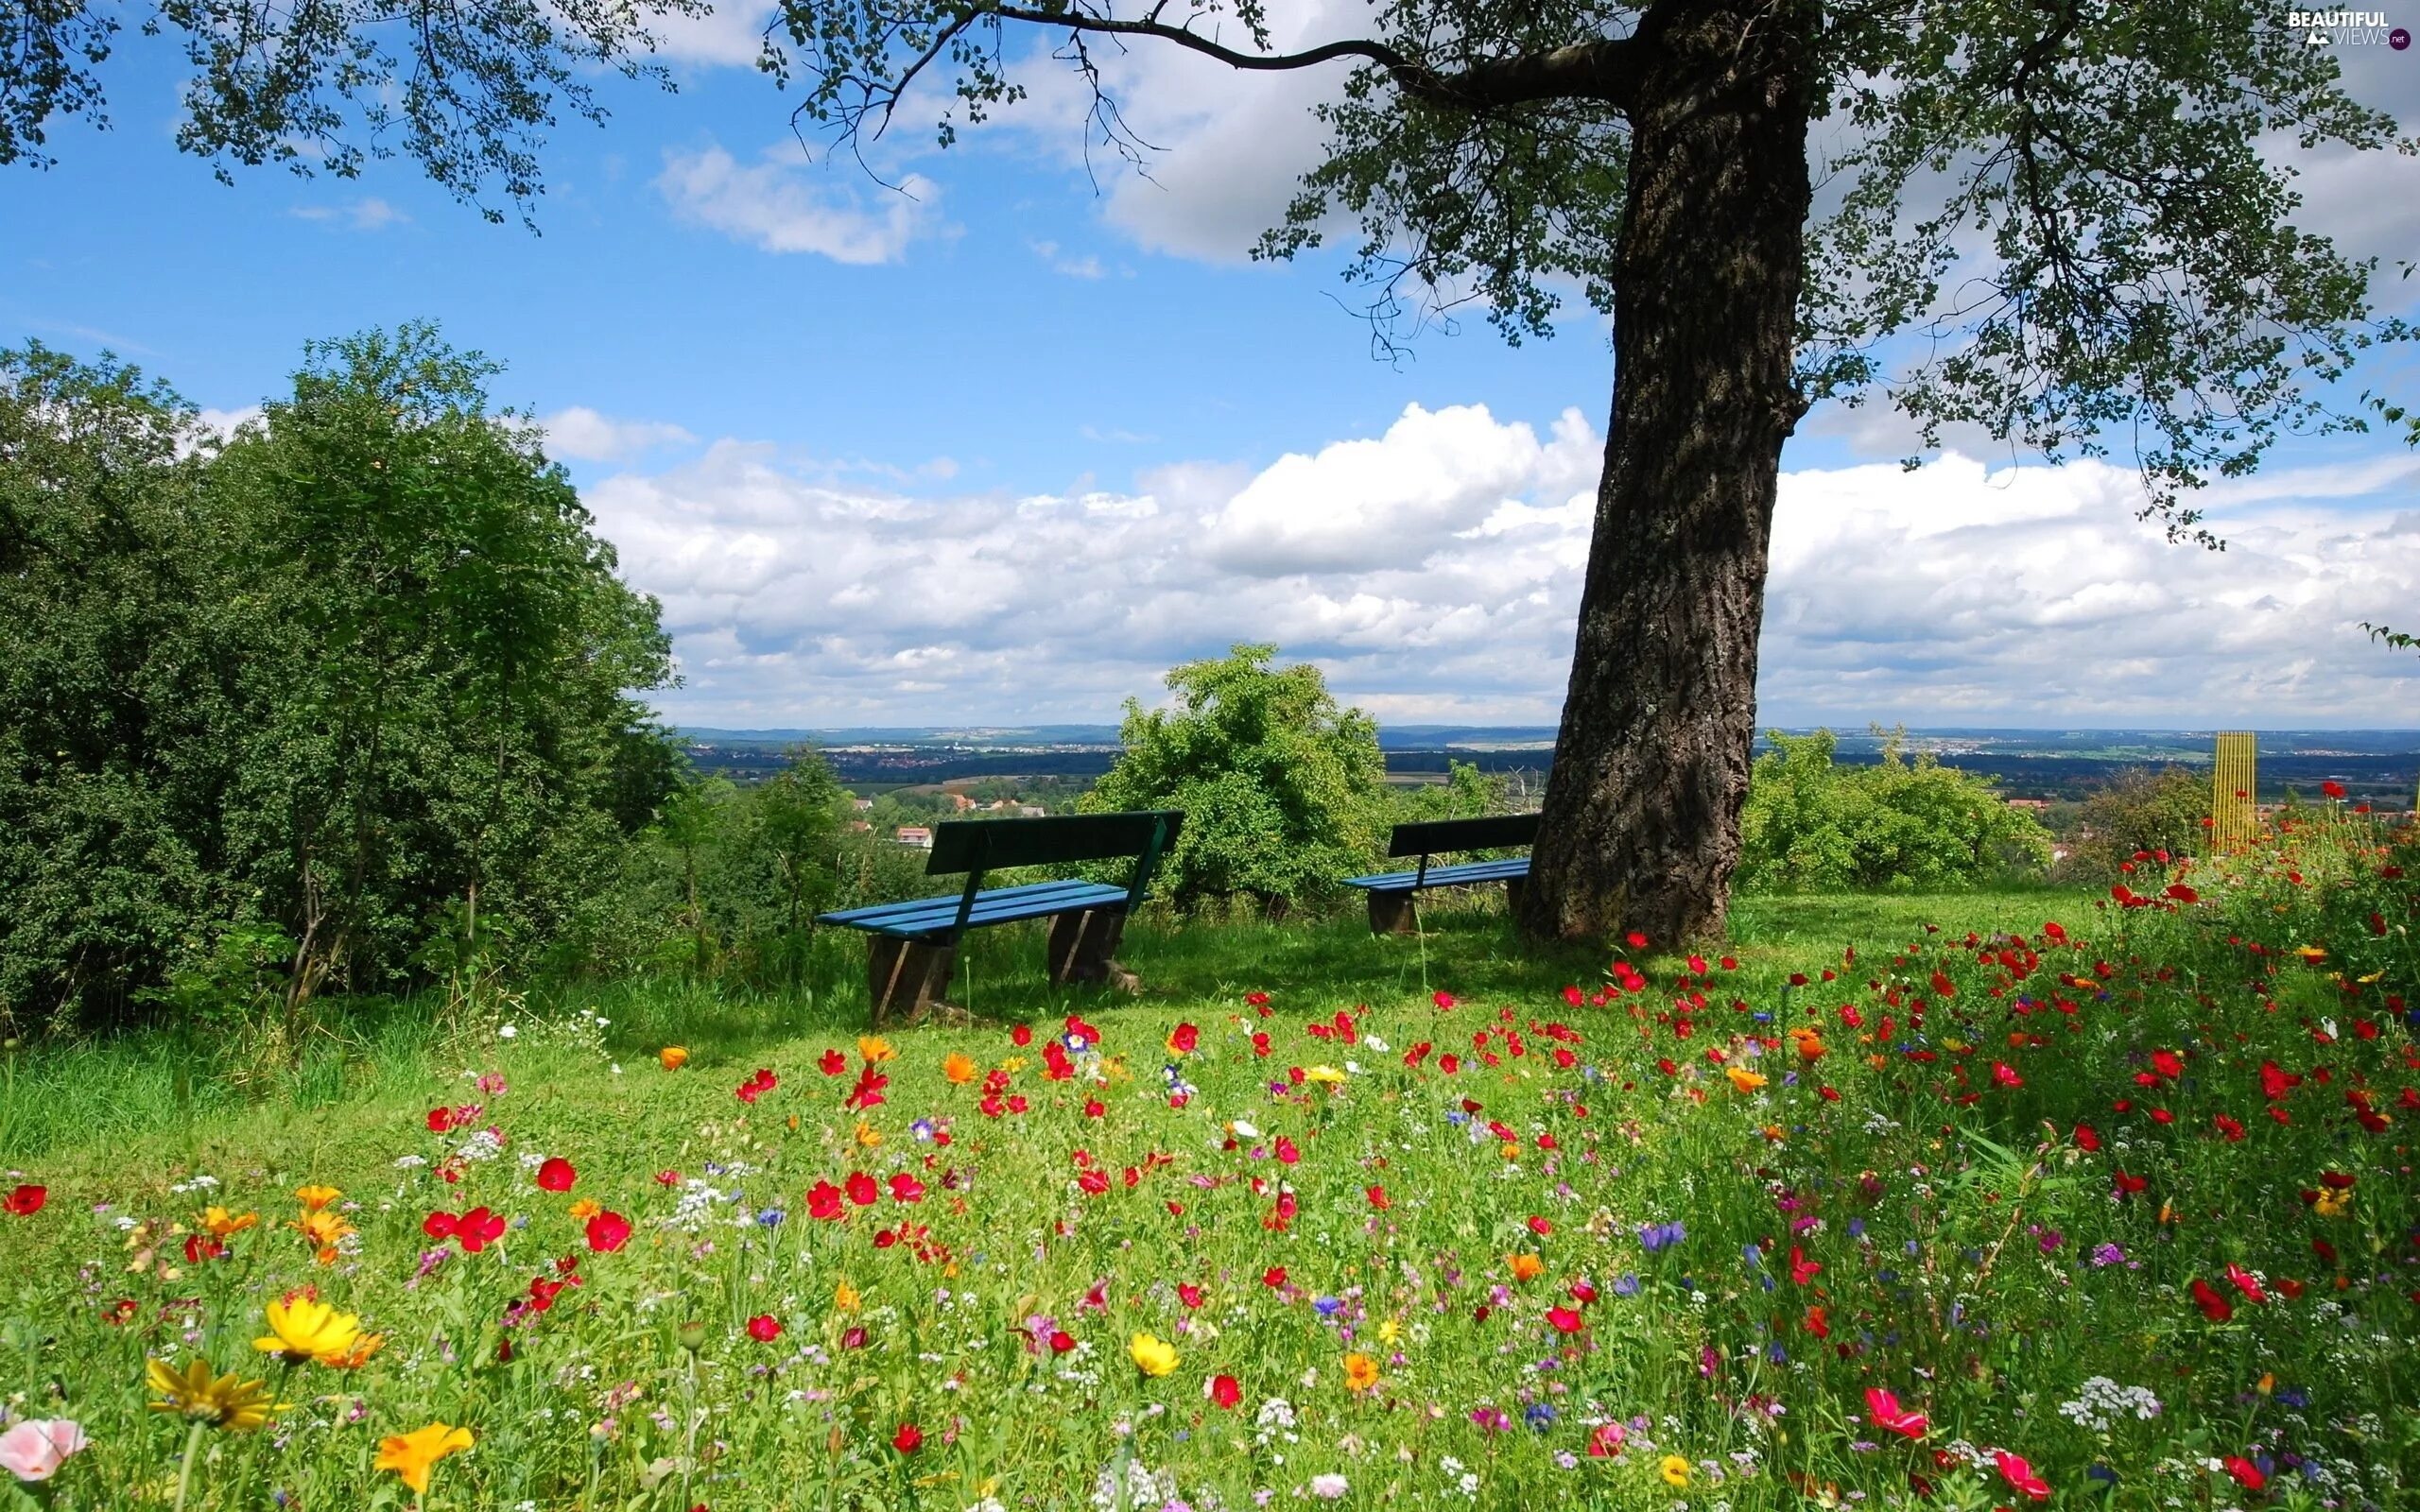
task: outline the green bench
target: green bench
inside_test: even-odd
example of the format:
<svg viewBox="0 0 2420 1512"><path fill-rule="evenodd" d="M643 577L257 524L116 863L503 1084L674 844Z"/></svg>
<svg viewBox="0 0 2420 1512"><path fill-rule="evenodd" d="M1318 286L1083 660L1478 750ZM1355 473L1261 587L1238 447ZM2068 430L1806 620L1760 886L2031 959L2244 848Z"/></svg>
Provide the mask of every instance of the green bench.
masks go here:
<svg viewBox="0 0 2420 1512"><path fill-rule="evenodd" d="M869 986L876 1025L895 1014L922 1015L942 1000L952 975L958 940L969 929L1041 918L1051 918L1047 968L1053 984L1133 981L1113 959L1128 915L1146 899L1152 873L1177 838L1184 816L1179 810L942 823L935 827L927 875L967 873L965 885L957 894L822 913L817 921L864 931L870 936ZM982 885L987 870L1131 857L1136 862L1126 886L1067 879L988 889Z"/></svg>
<svg viewBox="0 0 2420 1512"><path fill-rule="evenodd" d="M1428 888L1504 883L1510 904L1517 910L1530 869L1530 858L1519 857L1432 866L1431 856L1473 850L1527 848L1534 843L1540 816L1532 814L1397 824L1392 831L1389 858L1418 857L1414 870L1344 878L1344 885L1366 891L1370 924L1375 934L1408 934L1417 931L1416 894Z"/></svg>

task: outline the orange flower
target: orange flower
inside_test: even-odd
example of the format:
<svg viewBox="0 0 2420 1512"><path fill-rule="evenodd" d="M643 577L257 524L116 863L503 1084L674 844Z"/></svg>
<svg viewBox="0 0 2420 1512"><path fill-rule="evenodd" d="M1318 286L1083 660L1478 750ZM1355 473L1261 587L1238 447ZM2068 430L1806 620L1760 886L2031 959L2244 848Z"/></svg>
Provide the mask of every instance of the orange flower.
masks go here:
<svg viewBox="0 0 2420 1512"><path fill-rule="evenodd" d="M677 1071L686 1064L689 1058L689 1053L684 1047L678 1045L662 1047L658 1054L659 1064L666 1071Z"/></svg>
<svg viewBox="0 0 2420 1512"><path fill-rule="evenodd" d="M599 1203L590 1198L581 1198L575 1201L568 1210L570 1216L576 1220L584 1220L596 1216L604 1210Z"/></svg>
<svg viewBox="0 0 2420 1512"><path fill-rule="evenodd" d="M1527 1281L1534 1279L1542 1273L1545 1267L1542 1260L1537 1254L1525 1252L1509 1255L1507 1259L1509 1267L1516 1280Z"/></svg>
<svg viewBox="0 0 2420 1512"><path fill-rule="evenodd" d="M944 1058L942 1068L945 1078L954 1085L963 1085L975 1081L979 1074L977 1062L970 1057L961 1052L953 1052Z"/></svg>
<svg viewBox="0 0 2420 1512"><path fill-rule="evenodd" d="M1761 1074L1735 1065L1725 1068L1725 1075L1736 1090L1743 1093L1752 1092L1766 1086L1768 1078Z"/></svg>
<svg viewBox="0 0 2420 1512"><path fill-rule="evenodd" d="M1357 1393L1369 1391L1378 1383L1379 1368L1374 1359L1360 1353L1347 1354L1344 1360L1345 1383L1348 1389Z"/></svg>
<svg viewBox="0 0 2420 1512"><path fill-rule="evenodd" d="M318 1212L329 1207L342 1195L338 1189L320 1184L304 1185L297 1191L294 1195L307 1212Z"/></svg>

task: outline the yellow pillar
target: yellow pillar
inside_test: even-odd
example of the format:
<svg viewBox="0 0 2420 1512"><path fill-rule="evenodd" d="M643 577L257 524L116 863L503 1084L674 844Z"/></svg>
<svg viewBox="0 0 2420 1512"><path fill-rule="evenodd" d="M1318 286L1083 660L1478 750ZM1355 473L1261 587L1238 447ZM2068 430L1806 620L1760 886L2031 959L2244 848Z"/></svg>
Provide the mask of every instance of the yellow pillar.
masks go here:
<svg viewBox="0 0 2420 1512"><path fill-rule="evenodd" d="M2256 738L2253 732L2222 732L2217 735L2213 779L2212 840L2217 847L2250 843L2256 831Z"/></svg>

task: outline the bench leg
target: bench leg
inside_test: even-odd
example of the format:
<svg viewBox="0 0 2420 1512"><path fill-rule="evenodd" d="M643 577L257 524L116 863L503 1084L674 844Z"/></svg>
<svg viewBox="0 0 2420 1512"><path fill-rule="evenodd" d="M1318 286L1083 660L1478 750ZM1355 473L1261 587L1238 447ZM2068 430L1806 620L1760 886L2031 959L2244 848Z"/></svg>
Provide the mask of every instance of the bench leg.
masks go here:
<svg viewBox="0 0 2420 1512"><path fill-rule="evenodd" d="M1075 911L1053 916L1048 943L1048 976L1053 985L1109 983L1130 991L1139 987L1139 980L1113 960L1128 915L1123 907Z"/></svg>
<svg viewBox="0 0 2420 1512"><path fill-rule="evenodd" d="M875 935L871 936L868 979L873 1025L878 1028L892 1018L910 1019L923 1016L943 998L954 970L956 947L955 941L925 941Z"/></svg>
<svg viewBox="0 0 2420 1512"><path fill-rule="evenodd" d="M1417 933L1418 925L1414 890L1394 890L1370 889L1367 894L1368 916L1372 932L1381 935L1409 935Z"/></svg>
<svg viewBox="0 0 2420 1512"><path fill-rule="evenodd" d="M1509 877L1505 882L1508 915L1517 919L1521 912L1528 881L1528 877Z"/></svg>

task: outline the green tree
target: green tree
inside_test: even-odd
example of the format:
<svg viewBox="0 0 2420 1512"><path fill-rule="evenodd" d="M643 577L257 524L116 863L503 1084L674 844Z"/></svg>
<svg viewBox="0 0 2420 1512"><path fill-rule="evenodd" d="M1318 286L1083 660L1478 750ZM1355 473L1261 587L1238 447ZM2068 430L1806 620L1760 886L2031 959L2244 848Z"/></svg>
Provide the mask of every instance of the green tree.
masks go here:
<svg viewBox="0 0 2420 1512"><path fill-rule="evenodd" d="M1754 890L1958 890L2017 875L2038 875L2050 859L2050 837L2031 814L2010 807L1986 778L1942 765L1929 751L1907 757L1901 737L1886 743L1880 762L1872 765L1841 765L1833 761L1838 743L1830 730L1802 736L1769 731L1773 748L1757 760L1742 826L1741 885Z"/></svg>
<svg viewBox="0 0 2420 1512"><path fill-rule="evenodd" d="M489 409L482 386L496 365L446 347L431 325L310 344L290 398L275 401L213 463L212 486L233 521L252 594L244 679L255 719L227 819L265 908L297 940L291 989L299 1002L330 978L378 988L405 974L414 947L444 913L475 958L482 926L500 911L542 935L564 915L588 866L617 838L612 781L648 712L630 696L667 680L668 648L653 602L628 590L562 470L544 460L535 428Z"/></svg>
<svg viewBox="0 0 2420 1512"><path fill-rule="evenodd" d="M1370 852L1379 819L1384 766L1374 721L1357 710L1340 709L1318 669L1307 662L1277 668L1273 644L1238 644L1226 657L1184 663L1166 675L1175 709L1147 711L1133 698L1126 703L1119 759L1078 807L1086 813L1174 807L1186 815L1178 843L1162 866L1158 886L1183 905L1243 895L1270 909L1330 892L1350 865Z"/></svg>
<svg viewBox="0 0 2420 1512"><path fill-rule="evenodd" d="M1882 398L1911 419L1928 447L1954 422L2056 458L2132 445L2145 479L2142 507L2176 536L2206 540L2188 496L2206 477L2251 472L2280 434L2364 424L2323 395L2366 346L2412 335L2404 322L2370 320L2369 265L2294 226L2290 159L2266 145L2401 146L2393 117L2344 94L2335 58L2249 0L2092 7L2070 0L1910 8L1878 0L1398 1L1367 10L1368 29L1278 51L1266 0L1197 0L1180 12L1140 0L782 0L770 68L804 82L806 112L859 143L880 135L915 85L939 101L941 141L1025 96L1011 31L1037 28L1093 90L1092 129L1138 163L1151 150L1125 129L1097 50L1148 42L1184 48L1243 72L1348 68L1340 98L1320 110L1327 149L1258 256L1289 258L1355 222L1351 275L1365 282L1380 337L1472 302L1511 340L1546 336L1571 294L1612 319L1611 419L1571 672L1522 922L1537 935L1593 939L1623 927L1671 939L1720 930L1750 788L1757 645L1781 447L1812 404Z"/></svg>
<svg viewBox="0 0 2420 1512"><path fill-rule="evenodd" d="M209 952L199 926L233 909L220 811L246 724L236 684L235 581L213 548L204 456L193 450L192 410L169 389L108 358L89 367L35 344L0 353L0 1028L114 1015L176 955Z"/></svg>
<svg viewBox="0 0 2420 1512"><path fill-rule="evenodd" d="M2061 872L2083 881L2100 883L2116 880L2122 866L2140 852L2166 852L2175 857L2204 852L2213 795L2209 774L2176 765L2129 768L2090 791L2078 808L2070 848Z"/></svg>

